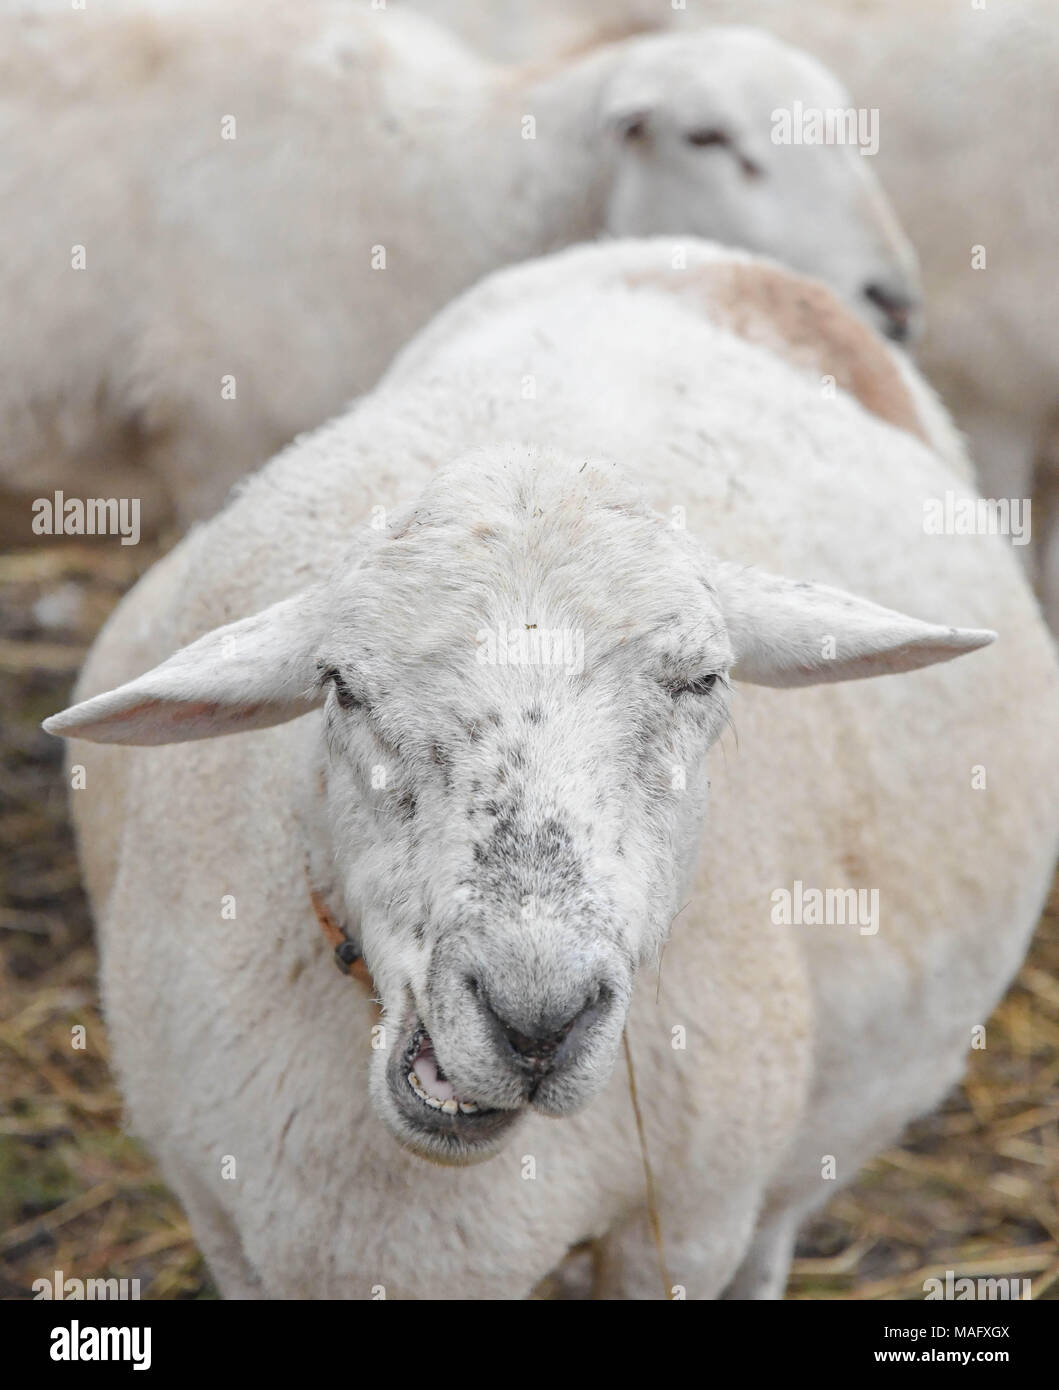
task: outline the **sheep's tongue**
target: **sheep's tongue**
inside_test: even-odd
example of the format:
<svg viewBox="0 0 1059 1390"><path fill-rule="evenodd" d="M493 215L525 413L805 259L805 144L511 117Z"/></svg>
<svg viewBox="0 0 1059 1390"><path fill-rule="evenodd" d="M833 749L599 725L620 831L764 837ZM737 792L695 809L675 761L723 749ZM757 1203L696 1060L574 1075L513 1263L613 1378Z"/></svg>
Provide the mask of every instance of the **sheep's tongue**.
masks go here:
<svg viewBox="0 0 1059 1390"><path fill-rule="evenodd" d="M442 1101L455 1099L455 1089L439 1070L431 1043L426 1037L413 1064L413 1070L423 1088L434 1098Z"/></svg>

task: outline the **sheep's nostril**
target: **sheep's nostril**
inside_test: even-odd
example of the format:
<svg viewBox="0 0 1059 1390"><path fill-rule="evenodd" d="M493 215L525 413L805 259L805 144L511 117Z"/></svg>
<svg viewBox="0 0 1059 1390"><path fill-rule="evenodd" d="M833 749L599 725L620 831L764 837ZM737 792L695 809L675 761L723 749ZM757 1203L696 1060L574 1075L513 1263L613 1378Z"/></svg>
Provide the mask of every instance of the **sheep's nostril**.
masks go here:
<svg viewBox="0 0 1059 1390"><path fill-rule="evenodd" d="M884 331L888 337L897 342L904 342L911 336L914 314L918 306L918 301L907 293L876 283L868 283L863 290L864 297L885 315Z"/></svg>
<svg viewBox="0 0 1059 1390"><path fill-rule="evenodd" d="M526 1034L501 1022L508 1041L514 1050L526 1061L535 1066L550 1065L557 1051L573 1027L574 1018L555 1030L544 1034Z"/></svg>
<svg viewBox="0 0 1059 1390"><path fill-rule="evenodd" d="M596 995L581 1004L571 1015L558 1021L553 1017L534 1026L521 1022L516 1026L490 1005L486 1005L499 1031L522 1065L539 1076L553 1069L569 1049L566 1045L589 1024L600 1010L600 996Z"/></svg>

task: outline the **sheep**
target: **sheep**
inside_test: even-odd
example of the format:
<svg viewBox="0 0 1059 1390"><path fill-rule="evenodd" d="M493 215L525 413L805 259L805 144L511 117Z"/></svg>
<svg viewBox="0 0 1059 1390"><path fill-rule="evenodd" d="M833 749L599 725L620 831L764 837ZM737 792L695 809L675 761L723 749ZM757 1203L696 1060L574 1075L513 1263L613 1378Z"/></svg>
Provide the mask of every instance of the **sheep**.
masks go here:
<svg viewBox="0 0 1059 1390"><path fill-rule="evenodd" d="M1052 446L1059 414L1059 321L1043 308L1054 273L1056 211L1059 206L1059 168L1053 154L1054 73L1059 65L1059 10L1036 0L1008 0L1002 5L925 5L906 0L814 0L793 5L777 0L692 0L681 10L661 0L548 0L530 7L478 0L414 0L414 8L441 16L475 46L513 61L540 60L565 46L587 47L619 26L632 30L661 26L686 30L709 24L759 24L775 35L803 46L838 73L858 105L879 110L878 173L920 255L928 326L917 356L965 434L987 496L1035 499L1040 587L1053 630L1059 633L1059 518L1051 499L1059 489L1059 452Z"/></svg>
<svg viewBox="0 0 1059 1390"><path fill-rule="evenodd" d="M907 364L829 291L776 265L705 243L659 239L591 244L499 272L448 308L353 409L283 451L151 570L114 613L89 655L70 709L46 721L79 772L71 806L102 949L102 988L113 1061L133 1126L156 1153L226 1297L524 1299L582 1241L599 1242L599 1298L780 1296L799 1222L958 1080L973 1039L1023 958L1059 844L1059 668L1020 567L999 537L926 535L923 500L969 482L933 445L938 412ZM628 1075L616 1059L624 1037L640 1103L664 1258L656 1263ZM856 905L828 926L788 921L816 893Z"/></svg>
<svg viewBox="0 0 1059 1390"><path fill-rule="evenodd" d="M856 8L819 2L799 6L797 15L766 0L749 5L710 0L697 8L702 24L738 14L740 22L761 22L778 35L794 38L836 69L859 102L880 111L878 172L921 256L929 326L918 359L966 435L987 496L1027 499L1034 490L1035 461L1041 458L1059 411L1059 326L1042 308L1042 291L1053 281L1059 170L1054 155L1054 75L1059 59L1059 11L1036 0L1014 0L1001 6L927 6L874 0ZM1059 589L1047 604L1054 631L1059 631ZM1042 514L1037 537L1046 546L1051 519Z"/></svg>
<svg viewBox="0 0 1059 1390"><path fill-rule="evenodd" d="M739 243L829 280L883 327L912 332L917 287L914 257L865 161L850 150L809 150L798 160L780 159L769 138L768 116L778 99L831 100L838 89L828 73L789 46L743 30L720 30L695 40L647 38L534 71L490 66L424 19L383 10L359 12L342 0L242 0L209 9L193 0L164 9L8 17L0 26L0 129L5 146L21 153L4 164L0 272L7 333L0 363L0 478L33 494L57 488L104 496L170 492L186 522L213 512L234 480L373 385L397 349L453 296L490 270L601 233L690 232ZM719 129L740 130L739 148L697 146ZM658 90L666 104L645 126L637 104ZM144 526L162 502L144 495ZM890 297L889 312L870 297L881 285Z"/></svg>

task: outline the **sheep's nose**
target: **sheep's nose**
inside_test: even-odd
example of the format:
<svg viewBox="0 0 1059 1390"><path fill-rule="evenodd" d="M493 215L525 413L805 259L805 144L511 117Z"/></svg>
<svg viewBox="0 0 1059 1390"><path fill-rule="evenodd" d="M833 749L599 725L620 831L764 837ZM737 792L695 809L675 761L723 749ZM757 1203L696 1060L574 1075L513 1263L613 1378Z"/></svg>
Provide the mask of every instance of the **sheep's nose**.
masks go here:
<svg viewBox="0 0 1059 1390"><path fill-rule="evenodd" d="M883 317L882 327L887 337L897 342L906 342L912 336L915 319L919 306L919 301L908 293L883 284L873 282L864 286L863 293L865 298L879 310Z"/></svg>
<svg viewBox="0 0 1059 1390"><path fill-rule="evenodd" d="M564 1017L553 1015L530 1022L521 1019L515 1024L484 998L483 1002L497 1032L515 1055L519 1065L538 1077L550 1072L574 1052L582 1035L605 1010L604 990L581 1002Z"/></svg>

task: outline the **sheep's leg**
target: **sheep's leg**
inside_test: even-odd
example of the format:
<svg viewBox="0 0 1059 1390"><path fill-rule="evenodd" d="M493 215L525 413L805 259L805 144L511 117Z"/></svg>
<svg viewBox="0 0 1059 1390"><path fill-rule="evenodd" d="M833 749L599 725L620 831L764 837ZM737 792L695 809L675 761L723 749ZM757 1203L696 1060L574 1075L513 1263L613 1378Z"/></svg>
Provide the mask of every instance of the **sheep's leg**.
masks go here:
<svg viewBox="0 0 1059 1390"><path fill-rule="evenodd" d="M687 1205L664 1205L659 1213L666 1271L664 1282L657 1246L645 1211L602 1240L594 1297L605 1300L658 1301L664 1297L703 1300L719 1298L737 1270L753 1233L753 1213L749 1209L714 1206L708 1216L691 1211Z"/></svg>
<svg viewBox="0 0 1059 1390"><path fill-rule="evenodd" d="M601 1254L600 1244L596 1241L587 1241L572 1248L556 1268L538 1284L533 1293L533 1298L554 1301L581 1301L594 1299Z"/></svg>
<svg viewBox="0 0 1059 1390"><path fill-rule="evenodd" d="M788 1210L765 1218L755 1234L749 1249L734 1276L722 1295L725 1300L775 1300L784 1298L799 1222L797 1216Z"/></svg>

